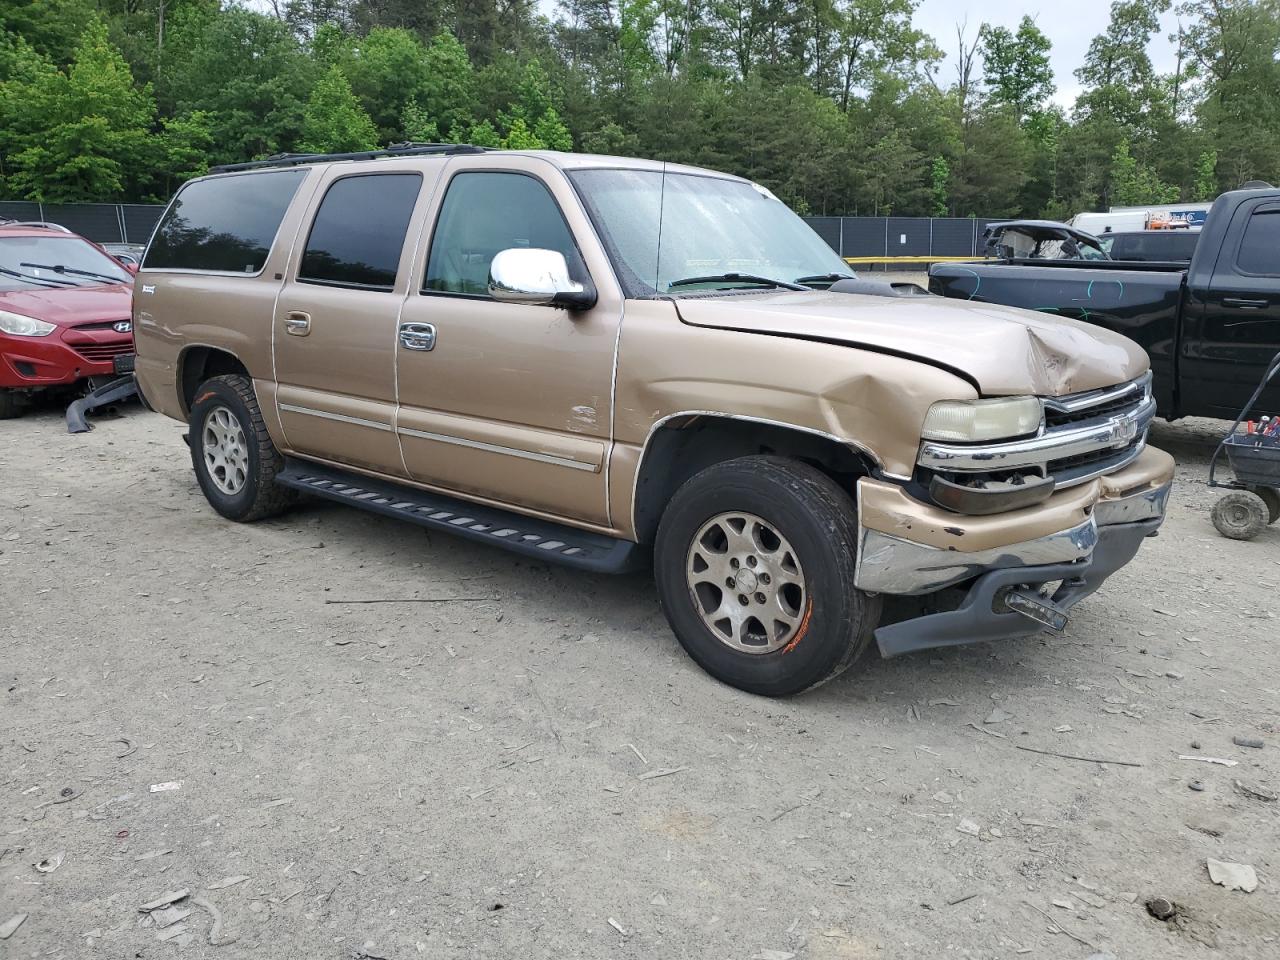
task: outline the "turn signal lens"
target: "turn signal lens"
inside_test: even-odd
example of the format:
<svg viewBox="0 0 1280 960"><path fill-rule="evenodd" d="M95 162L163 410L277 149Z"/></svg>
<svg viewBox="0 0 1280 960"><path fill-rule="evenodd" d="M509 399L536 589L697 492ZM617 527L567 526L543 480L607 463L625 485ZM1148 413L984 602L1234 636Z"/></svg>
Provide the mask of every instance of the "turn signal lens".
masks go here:
<svg viewBox="0 0 1280 960"><path fill-rule="evenodd" d="M1043 414L1040 399L1033 397L1016 397L968 401L943 401L934 404L927 414L922 431L922 438L939 441L976 442L1010 438L1032 434L1040 427Z"/></svg>

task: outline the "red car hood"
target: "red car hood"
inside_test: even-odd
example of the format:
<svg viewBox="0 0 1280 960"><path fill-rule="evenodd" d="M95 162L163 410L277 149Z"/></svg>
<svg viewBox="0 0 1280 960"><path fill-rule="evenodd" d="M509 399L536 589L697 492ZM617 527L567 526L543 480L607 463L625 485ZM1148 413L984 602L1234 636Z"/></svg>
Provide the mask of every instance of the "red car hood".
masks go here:
<svg viewBox="0 0 1280 960"><path fill-rule="evenodd" d="M58 289L0 290L0 308L49 322L62 327L74 327L86 323L129 319L131 315L132 285L127 283Z"/></svg>

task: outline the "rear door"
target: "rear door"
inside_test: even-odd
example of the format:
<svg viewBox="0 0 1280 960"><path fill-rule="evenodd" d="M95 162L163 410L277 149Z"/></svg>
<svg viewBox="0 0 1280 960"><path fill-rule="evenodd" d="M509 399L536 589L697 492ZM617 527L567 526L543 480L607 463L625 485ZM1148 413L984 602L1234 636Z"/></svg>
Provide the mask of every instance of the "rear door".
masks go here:
<svg viewBox="0 0 1280 960"><path fill-rule="evenodd" d="M622 310L622 294L573 190L556 166L537 158L506 155L452 160L440 186L415 283L403 309L397 361L400 409L397 425L407 469L415 481L544 514L601 525L609 523L605 473L612 420L614 358ZM589 310L571 312L553 307L497 302L486 291L490 262L501 250L520 247L557 250L565 256L573 280L591 279L598 292L598 303Z"/></svg>
<svg viewBox="0 0 1280 960"><path fill-rule="evenodd" d="M1182 407L1201 410L1226 418L1234 418L1251 396L1272 358L1280 349L1280 201L1263 199L1243 203L1237 208L1207 287L1196 288L1201 279L1194 276L1185 312L1181 359ZM1276 378L1264 395L1254 414L1274 413L1280 410L1280 378Z"/></svg>
<svg viewBox="0 0 1280 960"><path fill-rule="evenodd" d="M277 407L289 451L401 477L405 473L394 426L396 404L395 349L398 316L408 285L413 244L405 242L416 205L430 192L422 169L357 169L336 165L317 190L313 216L302 224L285 280L275 307L273 335Z"/></svg>

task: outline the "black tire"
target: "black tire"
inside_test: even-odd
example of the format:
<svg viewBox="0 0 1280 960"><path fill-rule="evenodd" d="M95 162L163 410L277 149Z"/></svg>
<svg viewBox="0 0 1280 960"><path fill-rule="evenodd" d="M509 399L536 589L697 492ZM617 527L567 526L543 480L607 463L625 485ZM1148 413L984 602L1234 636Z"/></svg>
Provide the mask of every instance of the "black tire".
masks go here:
<svg viewBox="0 0 1280 960"><path fill-rule="evenodd" d="M22 415L23 409L22 401L16 392L6 388L0 388L0 420L17 418Z"/></svg>
<svg viewBox="0 0 1280 960"><path fill-rule="evenodd" d="M749 456L717 464L696 475L678 489L661 518L655 545L655 574L661 606L679 642L696 663L720 681L746 691L769 696L788 696L809 689L842 673L865 651L879 620L880 600L854 588L858 527L854 502L834 481L813 467L780 457ZM720 589L708 581L695 588L687 571L696 569L691 550L703 528L736 511L752 515L770 525L794 554L803 577L803 592L794 594L795 610L804 610L792 632L783 635L785 646L765 652L746 652L731 645L704 616L703 610L746 597L726 588L719 601L703 591ZM783 641L768 636L772 627L760 631L766 644ZM728 546L716 556L728 556ZM748 603L765 594L752 594Z"/></svg>
<svg viewBox="0 0 1280 960"><path fill-rule="evenodd" d="M1258 494L1246 491L1236 491L1223 496L1214 506L1212 512L1212 521L1217 530L1225 537L1236 540L1246 541L1254 539L1268 524L1268 506Z"/></svg>
<svg viewBox="0 0 1280 960"><path fill-rule="evenodd" d="M1274 524L1280 521L1280 489L1273 487L1257 487L1252 490L1262 499L1268 510L1268 524Z"/></svg>
<svg viewBox="0 0 1280 960"><path fill-rule="evenodd" d="M273 482L285 463L271 441L262 417L250 378L240 375L223 375L207 380L197 388L191 411L189 441L193 465L199 484L210 504L222 517L239 522L250 522L280 514L296 501L296 493ZM237 479L244 478L241 486L226 481L226 467L218 476L206 457L207 433L215 421L224 420L220 411L226 411L235 421L243 434L243 444L237 446ZM231 487L231 491L220 488L220 483Z"/></svg>

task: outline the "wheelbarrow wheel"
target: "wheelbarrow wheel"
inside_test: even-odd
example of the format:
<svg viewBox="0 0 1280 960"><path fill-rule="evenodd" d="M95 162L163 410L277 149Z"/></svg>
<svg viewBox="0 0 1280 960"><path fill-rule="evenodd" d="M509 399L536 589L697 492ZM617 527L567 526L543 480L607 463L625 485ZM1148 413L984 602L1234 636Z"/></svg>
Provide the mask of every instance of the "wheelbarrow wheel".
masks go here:
<svg viewBox="0 0 1280 960"><path fill-rule="evenodd" d="M1280 518L1280 489L1273 487L1256 487L1251 490L1263 500L1268 512L1268 524L1275 524Z"/></svg>
<svg viewBox="0 0 1280 960"><path fill-rule="evenodd" d="M1254 539L1268 523L1269 512L1267 503L1256 492L1238 491L1227 494L1216 503L1212 511L1212 521L1217 530L1225 537L1236 540L1246 541Z"/></svg>

